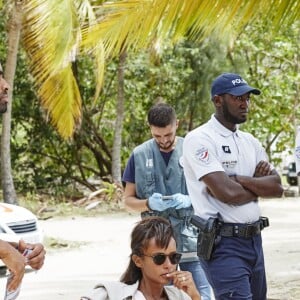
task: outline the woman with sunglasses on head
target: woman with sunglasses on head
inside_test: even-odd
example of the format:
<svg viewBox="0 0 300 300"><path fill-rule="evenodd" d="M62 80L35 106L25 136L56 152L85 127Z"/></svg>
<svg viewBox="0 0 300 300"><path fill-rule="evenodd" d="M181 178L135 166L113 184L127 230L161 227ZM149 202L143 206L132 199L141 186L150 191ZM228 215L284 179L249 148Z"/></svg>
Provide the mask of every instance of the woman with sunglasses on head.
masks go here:
<svg viewBox="0 0 300 300"><path fill-rule="evenodd" d="M166 219L159 217L148 217L137 223L131 234L131 252L129 264L127 269L121 277L120 282L103 282L95 287L90 296L83 296L81 300L89 299L90 300L124 300L126 299L139 300L202 300L196 287L190 272L177 270L177 266L181 258L181 254L176 252L176 243L174 237L173 230L170 224Z"/></svg>

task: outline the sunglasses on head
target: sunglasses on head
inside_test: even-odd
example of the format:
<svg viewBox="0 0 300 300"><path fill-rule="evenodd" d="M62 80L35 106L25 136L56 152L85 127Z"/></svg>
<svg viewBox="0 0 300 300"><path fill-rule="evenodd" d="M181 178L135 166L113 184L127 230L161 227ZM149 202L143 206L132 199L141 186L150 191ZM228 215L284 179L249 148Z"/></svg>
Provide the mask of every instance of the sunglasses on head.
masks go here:
<svg viewBox="0 0 300 300"><path fill-rule="evenodd" d="M172 253L168 255L163 253L153 254L155 255L149 255L143 254L143 256L150 257L152 258L154 263L157 265L162 265L165 261L167 257L168 257L171 263L174 264L178 264L181 258L182 254L175 252Z"/></svg>

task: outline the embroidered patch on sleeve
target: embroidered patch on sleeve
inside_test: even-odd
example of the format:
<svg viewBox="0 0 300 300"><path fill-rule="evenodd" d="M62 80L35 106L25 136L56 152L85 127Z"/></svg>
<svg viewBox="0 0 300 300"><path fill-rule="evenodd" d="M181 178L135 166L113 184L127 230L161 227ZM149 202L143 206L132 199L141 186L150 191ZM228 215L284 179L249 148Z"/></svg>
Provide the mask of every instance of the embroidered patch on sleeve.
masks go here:
<svg viewBox="0 0 300 300"><path fill-rule="evenodd" d="M195 155L196 159L201 161L205 163L207 163L209 159L209 154L208 149L204 146L200 147L200 148L196 150Z"/></svg>

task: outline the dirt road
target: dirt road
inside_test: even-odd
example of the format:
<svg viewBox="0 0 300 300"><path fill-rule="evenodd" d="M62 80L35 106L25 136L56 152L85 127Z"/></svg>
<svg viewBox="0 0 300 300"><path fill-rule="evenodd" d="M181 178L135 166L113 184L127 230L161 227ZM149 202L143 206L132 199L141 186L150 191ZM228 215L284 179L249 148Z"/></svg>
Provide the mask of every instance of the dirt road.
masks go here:
<svg viewBox="0 0 300 300"><path fill-rule="evenodd" d="M134 224L140 217L136 214L132 215L125 213L93 218L82 218L52 219L41 222L46 236L68 241L66 244L73 246L66 249L48 250L45 266L39 272L29 272L25 275L19 300L51 300L56 299L73 300L77 299L87 290L91 289L98 280L117 280L127 264L129 252L129 234ZM261 201L262 214L269 217L271 226L263 231L263 235L267 274L269 285L269 299L288 300L300 300L300 294L300 198L285 198L287 199ZM5 278L0 278L0 294L4 295Z"/></svg>
<svg viewBox="0 0 300 300"><path fill-rule="evenodd" d="M269 291L268 295L270 299L291 300L300 300L300 218L300 198L291 198L289 199L282 199L279 201L266 201L261 204L263 214L270 217L271 226L263 232L264 249Z"/></svg>

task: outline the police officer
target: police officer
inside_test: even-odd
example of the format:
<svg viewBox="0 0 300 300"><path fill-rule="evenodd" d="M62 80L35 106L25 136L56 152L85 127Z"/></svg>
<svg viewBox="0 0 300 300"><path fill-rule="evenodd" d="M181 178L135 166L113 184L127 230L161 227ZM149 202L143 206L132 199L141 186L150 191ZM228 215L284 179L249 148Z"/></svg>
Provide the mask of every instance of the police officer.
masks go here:
<svg viewBox="0 0 300 300"><path fill-rule="evenodd" d="M188 190L196 215L206 222L217 217L216 233L214 239L214 248L209 259L199 258L214 292L216 300L234 299L238 300L245 299L266 300L266 280L261 235L261 231L267 224L267 218L261 218L258 202L258 197L281 197L283 190L280 177L272 165L268 161L268 157L260 142L250 134L239 130L238 124L244 123L247 119L251 94L259 95L261 90L251 87L239 74L225 73L219 76L213 81L211 89L211 97L216 111L208 122L188 133L183 143L183 162Z"/></svg>
<svg viewBox="0 0 300 300"><path fill-rule="evenodd" d="M196 253L197 231L190 223L190 219L194 212L187 191L183 170L180 161L182 154L182 148L183 138L176 136L176 131L178 127L178 122L174 109L170 106L164 103L159 103L151 108L148 113L148 122L150 126L150 130L153 138L136 147L130 157L123 175L123 180L126 184L124 194L124 201L126 206L132 210L141 212L142 218L150 215L163 217L169 220L174 230L178 252L182 253L182 258L179 264L181 270L191 272L194 280L201 295L203 300L211 299L211 290L201 266Z"/></svg>

